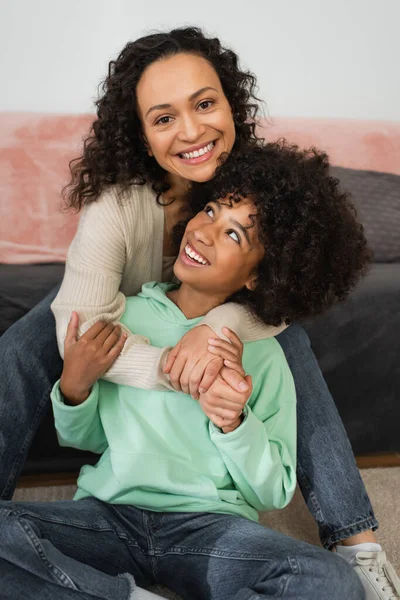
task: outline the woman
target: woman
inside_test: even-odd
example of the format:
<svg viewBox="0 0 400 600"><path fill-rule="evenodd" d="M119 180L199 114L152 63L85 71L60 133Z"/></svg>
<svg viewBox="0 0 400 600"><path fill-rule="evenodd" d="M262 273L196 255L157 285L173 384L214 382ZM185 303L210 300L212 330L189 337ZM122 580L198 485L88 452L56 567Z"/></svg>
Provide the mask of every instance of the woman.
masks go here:
<svg viewBox="0 0 400 600"><path fill-rule="evenodd" d="M237 55L221 47L218 39L208 39L197 29L190 28L145 37L127 45L110 68L90 138L86 141L83 157L75 163L67 196L71 207L85 207L77 235L70 249L64 281L53 307L56 318L60 352L71 310L87 311L85 327L104 317L111 320L123 311L124 295L136 294L143 282L160 278L162 271L166 279L172 251L171 234L173 226L186 214L186 193L190 181L202 182L212 178L220 155L255 140L253 122L257 114L254 94L255 78L239 69ZM305 500L318 525L324 547L346 551L354 562L359 549L371 552L371 578L379 567L376 553L381 550L372 532L378 525L354 460L348 439L312 352L305 332L296 324L277 335L294 377L298 400L298 481ZM28 315L8 331L1 340L2 463L1 472L2 498L10 498L30 443L49 402L50 389L61 373L62 363L57 354L54 327L50 307L55 291ZM169 356L166 366L173 386L197 397L199 387L207 389L222 364L207 350L210 328L202 325L188 333ZM161 371L169 350L152 347L131 336L124 351L106 375L118 383L148 387L166 384ZM220 325L229 325L244 340L261 338L272 333L251 322L235 305L230 312L209 314L204 321L219 333ZM140 223L130 209L129 194L141 194L143 209ZM233 387L245 384L238 375L227 382ZM138 375L132 371L133 358L141 367ZM325 459L327 446L330 454L329 463ZM131 360L123 361L129 353Z"/></svg>

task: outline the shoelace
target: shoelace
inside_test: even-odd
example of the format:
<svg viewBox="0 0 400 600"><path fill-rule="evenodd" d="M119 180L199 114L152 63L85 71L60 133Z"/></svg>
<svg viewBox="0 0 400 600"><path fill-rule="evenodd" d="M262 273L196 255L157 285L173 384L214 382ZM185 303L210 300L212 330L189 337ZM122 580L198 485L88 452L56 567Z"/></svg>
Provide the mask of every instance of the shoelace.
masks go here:
<svg viewBox="0 0 400 600"><path fill-rule="evenodd" d="M382 587L383 592L392 594L388 598L388 600L395 600L400 597L400 581L391 564L387 561L385 551L379 552L359 552L356 556L357 563L361 566L366 567L376 575L376 580Z"/></svg>

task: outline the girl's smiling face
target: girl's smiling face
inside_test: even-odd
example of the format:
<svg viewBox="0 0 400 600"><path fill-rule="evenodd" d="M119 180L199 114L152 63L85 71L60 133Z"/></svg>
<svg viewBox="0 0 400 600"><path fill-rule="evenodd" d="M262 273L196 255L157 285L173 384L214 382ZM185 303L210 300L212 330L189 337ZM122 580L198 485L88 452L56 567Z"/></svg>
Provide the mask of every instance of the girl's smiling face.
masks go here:
<svg viewBox="0 0 400 600"><path fill-rule="evenodd" d="M222 200L210 203L188 223L181 243L179 256L174 266L174 273L181 282L221 303L233 294L244 287L254 290L256 269L264 255L264 247L259 239L255 205L250 199L244 199L237 204Z"/></svg>
<svg viewBox="0 0 400 600"><path fill-rule="evenodd" d="M217 73L207 60L197 55L182 53L154 62L144 71L136 90L139 112L147 149L163 169L172 175L181 179L202 182L212 179L221 153L230 153L235 142L235 128L231 108L224 93Z"/></svg>

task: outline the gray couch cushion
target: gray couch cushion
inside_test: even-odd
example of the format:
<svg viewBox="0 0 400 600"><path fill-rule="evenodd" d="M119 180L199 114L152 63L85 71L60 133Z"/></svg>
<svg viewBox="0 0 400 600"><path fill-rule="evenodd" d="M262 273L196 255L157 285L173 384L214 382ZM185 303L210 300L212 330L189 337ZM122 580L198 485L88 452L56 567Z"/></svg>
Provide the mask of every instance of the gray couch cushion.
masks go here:
<svg viewBox="0 0 400 600"><path fill-rule="evenodd" d="M65 266L63 263L45 263L43 264L30 264L26 265L0 264L0 336L14 323L28 312L50 292L56 285L60 283L63 277Z"/></svg>
<svg viewBox="0 0 400 600"><path fill-rule="evenodd" d="M358 215L364 226L366 235L374 254L373 258L374 262L400 262L400 176L394 174L356 170L339 167L331 167L331 174L340 180L342 190L352 193L352 199L357 209Z"/></svg>
<svg viewBox="0 0 400 600"><path fill-rule="evenodd" d="M359 284L346 301L338 304L326 313L303 323L309 335L313 349L332 395L335 401L356 455L376 453L400 452L400 437L399 433L400 411L399 393L400 385L400 264L374 264L366 278Z"/></svg>

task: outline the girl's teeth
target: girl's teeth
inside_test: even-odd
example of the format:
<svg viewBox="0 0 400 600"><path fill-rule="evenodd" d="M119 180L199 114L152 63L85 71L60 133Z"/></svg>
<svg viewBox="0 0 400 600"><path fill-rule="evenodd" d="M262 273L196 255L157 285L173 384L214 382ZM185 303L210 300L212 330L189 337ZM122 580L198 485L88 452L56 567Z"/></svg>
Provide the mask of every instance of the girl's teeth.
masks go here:
<svg viewBox="0 0 400 600"><path fill-rule="evenodd" d="M185 253L191 258L202 264L206 264L206 261L195 252L187 247L185 247Z"/></svg>

